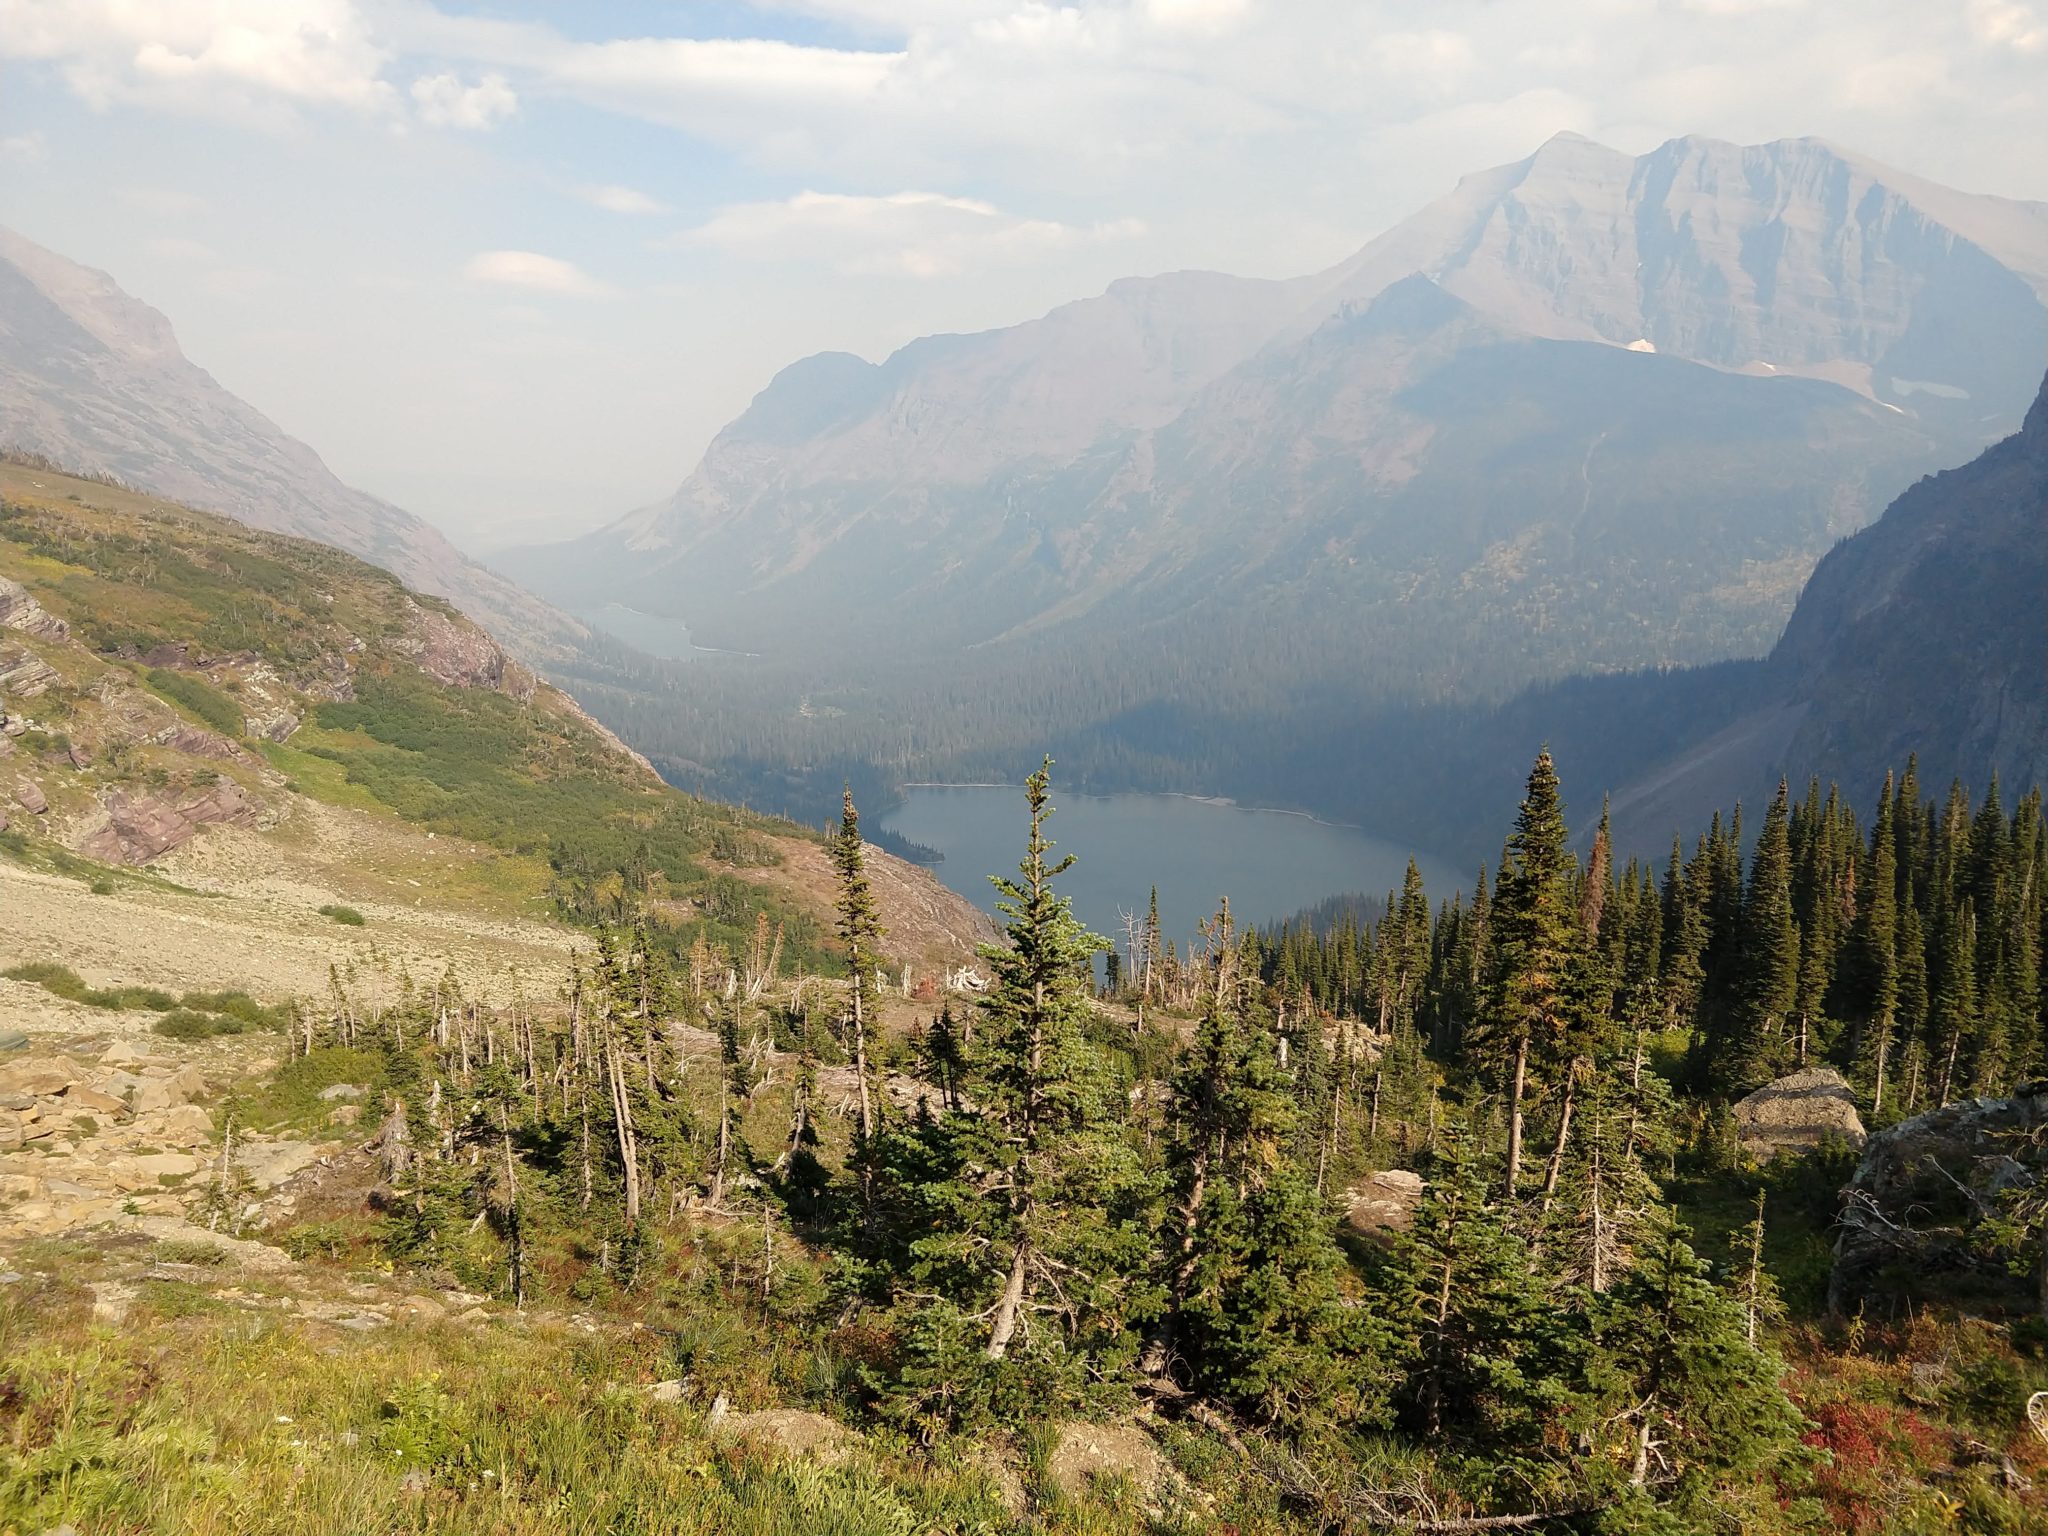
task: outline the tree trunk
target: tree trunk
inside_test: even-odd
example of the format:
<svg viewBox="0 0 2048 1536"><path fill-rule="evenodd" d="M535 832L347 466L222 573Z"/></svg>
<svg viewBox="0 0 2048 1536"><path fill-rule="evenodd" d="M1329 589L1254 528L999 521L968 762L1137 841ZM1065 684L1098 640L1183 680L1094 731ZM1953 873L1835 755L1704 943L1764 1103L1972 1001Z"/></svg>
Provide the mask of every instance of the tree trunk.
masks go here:
<svg viewBox="0 0 2048 1536"><path fill-rule="evenodd" d="M629 1231L636 1227L640 1211L641 1197L636 1140L623 1070L614 1039L608 1032L605 1041L605 1054L613 1101L619 1149L623 1167L626 1224Z"/></svg>
<svg viewBox="0 0 2048 1536"><path fill-rule="evenodd" d="M853 983L852 1018L859 1097L859 1121L863 1142L872 1142L875 1134L874 1114L868 1074L863 1003L864 979L859 967L862 963L856 950Z"/></svg>
<svg viewBox="0 0 2048 1536"><path fill-rule="evenodd" d="M1566 1092L1561 1109L1556 1139L1547 1164L1543 1191L1542 1208L1546 1213L1550 1208L1561 1179L1574 1110L1578 1065L1576 1061L1568 1073Z"/></svg>
<svg viewBox="0 0 2048 1536"><path fill-rule="evenodd" d="M1880 1115L1883 1109L1888 1061L1891 1043L1891 1026L1889 1014L1879 1020L1879 1030L1873 1102L1873 1119Z"/></svg>
<svg viewBox="0 0 2048 1536"><path fill-rule="evenodd" d="M1529 1043L1526 1034L1518 1043L1512 1082L1511 1103L1505 1189L1507 1197L1512 1199L1517 1192L1524 1135L1524 1117L1523 1102L1526 1090Z"/></svg>
<svg viewBox="0 0 2048 1536"><path fill-rule="evenodd" d="M985 1352L987 1360L996 1361L1004 1359L1017 1327L1024 1298L1029 1251L1027 1242L1020 1239L1016 1247L1010 1272L996 1312L990 1340Z"/></svg>

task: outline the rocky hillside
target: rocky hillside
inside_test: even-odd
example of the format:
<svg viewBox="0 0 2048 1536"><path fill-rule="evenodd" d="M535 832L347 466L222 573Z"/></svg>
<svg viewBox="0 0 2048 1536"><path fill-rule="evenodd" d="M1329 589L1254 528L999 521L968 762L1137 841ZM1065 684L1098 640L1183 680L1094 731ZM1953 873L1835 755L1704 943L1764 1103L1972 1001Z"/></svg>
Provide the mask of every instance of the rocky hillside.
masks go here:
<svg viewBox="0 0 2048 1536"><path fill-rule="evenodd" d="M1956 461L2018 422L2048 340L2048 207L1955 193L1807 139L1747 148L1688 138L1636 159L1566 135L1515 165L1480 174L1330 271L1286 284L1190 274L1127 283L1022 327L914 342L878 366L835 354L788 368L720 438L674 497L577 544L508 558L508 568L570 604L613 599L686 619L702 643L776 654L896 651L1040 632L1080 619L1108 646L1148 622L1207 603L1224 622L1261 612L1312 651L1339 637L1384 661L1376 687L1417 697L1487 693L1579 669L1705 660L1766 649L1816 559L1927 469Z"/></svg>
<svg viewBox="0 0 2048 1536"><path fill-rule="evenodd" d="M223 986L210 973L260 976L270 997L312 989L366 908L409 935L401 947L442 964L473 948L484 967L566 950L576 925L614 920L640 907L679 933L742 941L760 918L786 930L791 958L823 953L832 896L811 832L684 796L454 609L347 555L113 487L17 463L0 464L0 871L11 882L9 935L0 958L61 962L125 981ZM902 908L896 959L931 968L965 959L986 924L921 871L877 855L887 918ZM160 908L166 889L216 893L219 902L161 916L166 933L212 928L223 950L193 941L190 967L144 978L90 913L81 885ZM268 975L269 954L243 958L234 948L267 931L272 951L301 958ZM266 910L246 911L240 899L260 890ZM414 907L446 915L440 934Z"/></svg>
<svg viewBox="0 0 2048 1536"><path fill-rule="evenodd" d="M397 574L417 591L451 598L534 661L545 663L587 642L585 627L464 556L421 519L339 482L310 447L292 438L186 358L166 317L122 291L109 275L79 265L0 227L0 449L36 453L66 467L99 473L262 528L310 538L345 549Z"/></svg>
<svg viewBox="0 0 2048 1536"><path fill-rule="evenodd" d="M1742 688L1743 706L1729 721L1724 707L1673 708L1695 697L1726 695L1721 680L1681 674L1665 683L1666 716L1720 724L1710 735L1678 735L1656 766L1630 777L1616 799L1616 818L1650 848L1699 808L1742 797L1756 804L1781 774L1837 781L1862 804L1884 774L1917 753L1922 783L1941 785L1955 778L1980 789L1994 771L2013 792L2048 781L2048 380L2044 383L2020 431L1958 468L1926 478L1899 497L1876 523L1834 549L1815 570L1774 652Z"/></svg>

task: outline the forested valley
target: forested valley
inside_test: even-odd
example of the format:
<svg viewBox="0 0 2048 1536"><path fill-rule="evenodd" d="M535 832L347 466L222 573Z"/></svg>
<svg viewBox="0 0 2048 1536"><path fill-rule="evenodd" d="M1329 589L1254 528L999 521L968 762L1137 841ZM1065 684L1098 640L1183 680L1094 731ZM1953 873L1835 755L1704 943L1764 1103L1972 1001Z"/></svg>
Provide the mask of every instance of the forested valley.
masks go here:
<svg viewBox="0 0 2048 1536"><path fill-rule="evenodd" d="M879 963L881 929L852 794L830 852L839 878L835 961L791 975L764 917L752 942L651 943L644 920L603 928L548 1003L466 998L451 980L373 1004L339 974L289 1025L289 1060L225 1110L227 1139L243 1124L319 1112L326 1089L363 1090L363 1195L332 1199L271 1239L311 1262L450 1283L539 1320L562 1310L631 1329L582 1353L578 1380L522 1377L488 1350L382 1387L377 1445L435 1493L439 1529L536 1529L574 1477L578 1504L633 1528L755 1530L808 1509L813 1529L996 1529L1028 1512L1050 1530L2022 1531L2038 1528L2045 1448L2027 1426L2030 1395L2048 1386L2048 1326L2034 1295L2048 1210L2017 1178L1972 1211L1941 1277L1894 1266L1848 1292L1829 1283L1841 1187L1856 1159L1849 1138L1761 1162L1731 1106L1754 1088L1799 1069L1839 1068L1873 1131L1978 1092L2001 1092L2046 1064L2042 797L1927 793L1907 764L1864 823L1837 792L1779 790L1745 860L1744 808L1717 818L1662 865L1615 863L1604 825L1583 859L1573 852L1556 770L1539 755L1505 845L1468 893L1432 893L1413 871L1383 908L1334 905L1323 920L1241 931L1225 900L1195 947L1085 933L1060 894L1050 762L1020 795L1021 863L1000 884L1007 931L956 985L915 992ZM865 1473L702 1459L720 1435L751 1430L833 1448ZM195 1399L176 1438L149 1452L198 1527L225 1507L202 1480L182 1481L196 1435L229 1432ZM1155 1450L1075 1479L1070 1449L1137 1416ZM298 1485L251 1452L270 1497L334 1497L336 1475L370 1508L393 1486L332 1470ZM101 1356L78 1414L107 1414L136 1360ZM224 1357L151 1366L197 1385L218 1381ZM660 1379L629 1410L597 1378ZM231 1231L240 1202L225 1169L215 1176L218 1218ZM697 1513L669 1526L657 1514L672 1497ZM537 1333L527 1347L554 1361L565 1346Z"/></svg>

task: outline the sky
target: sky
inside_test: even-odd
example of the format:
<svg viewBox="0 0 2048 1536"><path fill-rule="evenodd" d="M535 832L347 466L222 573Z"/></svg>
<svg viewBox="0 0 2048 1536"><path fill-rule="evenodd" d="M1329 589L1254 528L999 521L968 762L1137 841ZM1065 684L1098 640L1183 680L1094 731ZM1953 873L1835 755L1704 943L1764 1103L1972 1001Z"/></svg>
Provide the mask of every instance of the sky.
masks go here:
<svg viewBox="0 0 2048 1536"><path fill-rule="evenodd" d="M400 0L0 0L0 223L113 277L172 318L188 356L322 454L342 478L428 517L473 551L579 532L673 491L711 438L782 365L833 348L877 359L917 335L1016 323L1127 275L1193 267L1281 277L1329 266L1472 171L1520 158L1563 129L1639 153L1687 132L1746 142L1813 134L1967 190L2048 200L2048 0L1122 0L1060 6L1017 0L578 0L560 5Z"/></svg>

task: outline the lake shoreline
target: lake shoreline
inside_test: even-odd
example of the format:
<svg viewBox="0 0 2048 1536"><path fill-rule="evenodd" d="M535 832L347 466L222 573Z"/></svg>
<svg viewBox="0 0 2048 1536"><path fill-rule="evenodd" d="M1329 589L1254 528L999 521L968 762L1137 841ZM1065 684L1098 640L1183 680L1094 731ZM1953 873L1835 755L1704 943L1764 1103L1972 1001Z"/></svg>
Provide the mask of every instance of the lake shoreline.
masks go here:
<svg viewBox="0 0 2048 1536"><path fill-rule="evenodd" d="M1371 835L1361 824L1332 822L1313 813L1290 808L1243 804L1227 796L1207 795L1190 792L1153 790L1122 790L1105 793L1075 792L1077 798L1093 801L1108 801L1127 795L1182 800L1204 805L1256 814L1287 816L1303 819L1319 826ZM898 786L899 790L924 789L1007 789L1020 790L1025 786L1016 783L968 781L906 781Z"/></svg>

